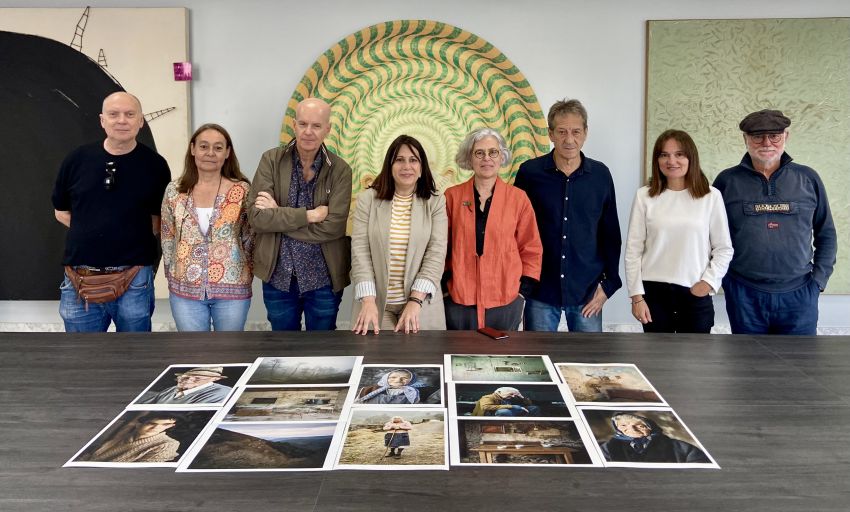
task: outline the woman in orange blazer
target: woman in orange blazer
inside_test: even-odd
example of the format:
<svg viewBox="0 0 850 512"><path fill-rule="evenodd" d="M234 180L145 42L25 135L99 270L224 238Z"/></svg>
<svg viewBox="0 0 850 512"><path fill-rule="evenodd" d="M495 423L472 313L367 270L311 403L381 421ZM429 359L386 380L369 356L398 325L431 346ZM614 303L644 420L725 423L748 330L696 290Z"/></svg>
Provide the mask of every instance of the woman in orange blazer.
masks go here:
<svg viewBox="0 0 850 512"><path fill-rule="evenodd" d="M493 129L483 128L470 133L460 146L455 160L460 168L473 170L474 176L469 181L449 188L445 192L449 229L449 246L444 279L447 283L448 296L445 301L447 328L465 330L486 326L501 330L518 330L524 304L523 292L528 293L541 276L542 246L537 228L535 214L525 192L506 183L498 177L498 170L510 161L511 153L503 137Z"/></svg>

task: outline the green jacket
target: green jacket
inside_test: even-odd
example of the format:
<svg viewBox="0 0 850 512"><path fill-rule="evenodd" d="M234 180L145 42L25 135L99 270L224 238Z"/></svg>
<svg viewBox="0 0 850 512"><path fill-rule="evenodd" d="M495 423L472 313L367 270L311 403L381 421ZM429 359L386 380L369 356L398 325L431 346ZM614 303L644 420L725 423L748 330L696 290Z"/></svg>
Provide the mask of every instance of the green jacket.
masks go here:
<svg viewBox="0 0 850 512"><path fill-rule="evenodd" d="M322 145L323 163L315 189L313 200L314 206L328 205L328 214L323 222L311 224L307 223L306 208L288 207L288 201L292 170L292 153L295 149L295 140L286 146L270 149L263 154L253 179L248 199L248 220L256 235L254 254L254 275L266 283L271 279L277 260L282 234L303 242L321 244L323 255L329 271L333 289L337 292L343 290L350 282L351 257L349 237L345 235L351 200L352 172L347 163ZM256 197L260 191L269 192L280 207L261 210L254 207Z"/></svg>

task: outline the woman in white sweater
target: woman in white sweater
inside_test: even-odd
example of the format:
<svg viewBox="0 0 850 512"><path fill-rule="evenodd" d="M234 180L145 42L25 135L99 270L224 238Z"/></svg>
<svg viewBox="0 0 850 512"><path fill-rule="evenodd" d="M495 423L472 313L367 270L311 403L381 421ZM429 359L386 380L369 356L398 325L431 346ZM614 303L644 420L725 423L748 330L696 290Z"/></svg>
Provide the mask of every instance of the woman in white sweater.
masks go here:
<svg viewBox="0 0 850 512"><path fill-rule="evenodd" d="M631 212L625 256L625 269L633 316L643 324L644 332L682 332L709 333L714 323L714 310L711 296L718 291L733 254L725 208L720 192L709 184L700 167L697 147L685 131L667 130L658 137L653 150L651 183L637 191Z"/></svg>

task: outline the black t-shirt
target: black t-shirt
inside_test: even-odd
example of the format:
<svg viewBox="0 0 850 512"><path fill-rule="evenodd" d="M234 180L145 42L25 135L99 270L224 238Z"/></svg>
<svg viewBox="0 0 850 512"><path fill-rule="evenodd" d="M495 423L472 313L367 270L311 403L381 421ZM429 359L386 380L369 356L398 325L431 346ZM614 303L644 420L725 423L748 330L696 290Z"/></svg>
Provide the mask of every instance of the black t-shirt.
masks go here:
<svg viewBox="0 0 850 512"><path fill-rule="evenodd" d="M123 155L108 154L101 142L80 147L68 155L61 166L52 196L53 205L56 210L71 212L71 224L67 234L63 264L70 265L110 266L129 265L153 265L157 258L157 241L152 232L151 215L159 216L164 191L171 177L167 161L153 150L140 143L130 153ZM114 162L114 184L107 190L105 183L107 162Z"/></svg>

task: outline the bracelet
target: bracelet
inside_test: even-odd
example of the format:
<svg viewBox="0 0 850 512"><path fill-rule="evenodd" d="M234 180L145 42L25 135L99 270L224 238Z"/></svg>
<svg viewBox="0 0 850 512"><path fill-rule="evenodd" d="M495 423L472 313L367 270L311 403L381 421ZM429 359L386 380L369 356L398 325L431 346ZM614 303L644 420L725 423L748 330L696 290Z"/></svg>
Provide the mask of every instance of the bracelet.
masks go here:
<svg viewBox="0 0 850 512"><path fill-rule="evenodd" d="M639 300L631 302L632 305L635 305L644 301L644 299L642 298Z"/></svg>
<svg viewBox="0 0 850 512"><path fill-rule="evenodd" d="M408 302L414 302L421 306L423 306L423 300L413 296L409 296L408 298Z"/></svg>

